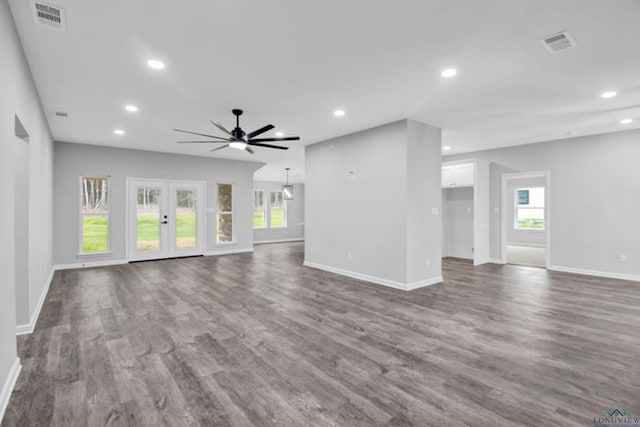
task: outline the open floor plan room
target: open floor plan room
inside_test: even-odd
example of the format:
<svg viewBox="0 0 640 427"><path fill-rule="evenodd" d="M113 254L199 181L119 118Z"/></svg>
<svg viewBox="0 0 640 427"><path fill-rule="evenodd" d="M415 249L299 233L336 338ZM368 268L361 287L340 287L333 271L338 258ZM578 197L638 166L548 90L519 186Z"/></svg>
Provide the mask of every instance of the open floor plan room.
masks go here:
<svg viewBox="0 0 640 427"><path fill-rule="evenodd" d="M111 0L106 3L66 0L0 0L0 427L84 426L613 426L640 427L640 62L634 53L640 45L639 0L397 0L260 1L256 0Z"/></svg>
<svg viewBox="0 0 640 427"><path fill-rule="evenodd" d="M592 278L525 267L486 265L475 269L470 262L450 259L443 264L444 283L407 293L302 267L303 245L298 242L258 246L253 254L148 262L57 273L42 311L36 332L19 339L19 353L24 367L2 426L43 425L382 425L585 425L585 415L614 401L634 409L640 389L637 353L640 349L640 290L636 283Z"/></svg>

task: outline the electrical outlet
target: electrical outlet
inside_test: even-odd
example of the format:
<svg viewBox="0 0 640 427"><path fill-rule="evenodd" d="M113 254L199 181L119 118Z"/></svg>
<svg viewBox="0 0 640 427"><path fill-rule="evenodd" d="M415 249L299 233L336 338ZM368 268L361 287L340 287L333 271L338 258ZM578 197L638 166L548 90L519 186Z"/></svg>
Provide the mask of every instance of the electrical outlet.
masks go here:
<svg viewBox="0 0 640 427"><path fill-rule="evenodd" d="M627 255L625 254L620 254L619 257L619 262L624 263L628 262L627 261Z"/></svg>
<svg viewBox="0 0 640 427"><path fill-rule="evenodd" d="M347 253L347 257L350 261L352 258L352 253L350 252Z"/></svg>
<svg viewBox="0 0 640 427"><path fill-rule="evenodd" d="M467 214L471 214L471 209L469 206L466 210Z"/></svg>
<svg viewBox="0 0 640 427"><path fill-rule="evenodd" d="M426 259L426 266L429 267L430 265L430 260L428 259Z"/></svg>

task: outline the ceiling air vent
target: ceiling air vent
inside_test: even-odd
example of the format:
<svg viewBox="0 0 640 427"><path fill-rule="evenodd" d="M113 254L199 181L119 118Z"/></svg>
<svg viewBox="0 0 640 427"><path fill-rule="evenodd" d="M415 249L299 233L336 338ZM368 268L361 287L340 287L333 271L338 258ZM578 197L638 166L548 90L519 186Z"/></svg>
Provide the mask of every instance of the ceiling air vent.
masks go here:
<svg viewBox="0 0 640 427"><path fill-rule="evenodd" d="M576 45L575 41L568 32L564 31L563 32L557 33L544 38L541 40L542 42L550 53L556 53L560 51L566 50Z"/></svg>
<svg viewBox="0 0 640 427"><path fill-rule="evenodd" d="M65 10L62 8L38 1L33 1L33 12L36 23L52 28L65 31L66 27Z"/></svg>
<svg viewBox="0 0 640 427"><path fill-rule="evenodd" d="M56 116L61 117L66 117L64 118L68 117L68 113L66 112L60 111L56 111L55 114Z"/></svg>

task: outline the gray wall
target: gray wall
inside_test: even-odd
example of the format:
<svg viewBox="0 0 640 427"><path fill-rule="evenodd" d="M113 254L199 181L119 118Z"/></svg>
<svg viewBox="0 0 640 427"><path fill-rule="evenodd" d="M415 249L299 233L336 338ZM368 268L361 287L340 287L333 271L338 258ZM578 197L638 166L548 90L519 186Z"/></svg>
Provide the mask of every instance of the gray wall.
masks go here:
<svg viewBox="0 0 640 427"><path fill-rule="evenodd" d="M1 1L0 6L0 51L2 55L2 63L0 67L0 185L0 228L0 269L2 276L0 290L0 387L4 386L10 368L16 359L16 324L28 324L33 315L52 268L52 140L25 57L22 50L7 2ZM30 136L29 145L15 136L15 114L19 117ZM31 230L26 234L15 235L16 227ZM28 189L28 194L15 194L16 186L21 192ZM17 270L20 283L15 283ZM16 214L25 216L27 218L16 218ZM23 241L16 246L16 238ZM28 183L15 181L27 179ZM21 253L16 260L16 250ZM27 171L23 170L28 161Z"/></svg>
<svg viewBox="0 0 640 427"><path fill-rule="evenodd" d="M78 144L55 142L55 167L54 186L55 190L54 219L55 229L54 242L55 264L73 264L83 262L117 260L125 260L125 209L126 177L206 181L206 192L207 208L214 208L206 214L206 251L240 249L251 249L253 244L252 209L253 172L260 167L260 163L179 155ZM111 175L111 255L79 256L79 177L84 174ZM215 231L216 185L218 183L235 183L235 244L216 244Z"/></svg>
<svg viewBox="0 0 640 427"><path fill-rule="evenodd" d="M508 209L505 213L507 220L506 224L507 236L507 244L542 246L546 246L546 232L543 230L522 230L514 228L515 216L515 192L517 188L524 187L546 187L546 183L544 178L524 178L520 179L508 179L507 184L506 205Z"/></svg>
<svg viewBox="0 0 640 427"><path fill-rule="evenodd" d="M443 256L448 256L466 259L473 259L474 233L474 188L450 188L442 190L443 218Z"/></svg>
<svg viewBox="0 0 640 427"><path fill-rule="evenodd" d="M404 284L439 276L441 271L441 247L440 216L432 216L432 209L440 210L440 130L420 123L403 120L397 122L308 146L306 152L305 261L332 268Z"/></svg>
<svg viewBox="0 0 640 427"><path fill-rule="evenodd" d="M287 227L268 228L254 229L253 234L255 243L265 242L277 240L304 239L304 211L305 189L304 184L294 184L294 200L286 201L287 209ZM277 182L255 181L253 189L265 191L265 198L268 217L270 208L268 201L269 201L269 191L280 191L284 182Z"/></svg>
<svg viewBox="0 0 640 427"><path fill-rule="evenodd" d="M511 172L549 170L550 174L550 195L549 218L551 222L550 254L552 266L621 274L635 276L640 275L640 246L637 241L640 234L640 222L637 217L640 210L640 169L637 164L640 157L640 129L621 132L597 135L449 156L445 160L481 158L496 162L491 171L492 207L491 235L492 239L492 258L500 258L500 245L501 235L499 214L495 214L495 209L500 209L501 174ZM619 254L626 254L629 259L626 263L619 262Z"/></svg>

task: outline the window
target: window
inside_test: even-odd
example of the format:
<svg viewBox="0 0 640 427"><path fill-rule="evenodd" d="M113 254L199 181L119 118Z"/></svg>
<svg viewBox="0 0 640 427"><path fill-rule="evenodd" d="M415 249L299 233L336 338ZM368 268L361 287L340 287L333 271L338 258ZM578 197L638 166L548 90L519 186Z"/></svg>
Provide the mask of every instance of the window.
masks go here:
<svg viewBox="0 0 640 427"><path fill-rule="evenodd" d="M253 219L253 228L266 228L266 206L264 198L264 190L254 190L254 196Z"/></svg>
<svg viewBox="0 0 640 427"><path fill-rule="evenodd" d="M233 232L233 184L217 184L217 227L216 229L217 243L226 243L233 242L234 237Z"/></svg>
<svg viewBox="0 0 640 427"><path fill-rule="evenodd" d="M272 191L270 194L270 227L287 227L286 208L286 203L283 199L283 195L281 191Z"/></svg>
<svg viewBox="0 0 640 427"><path fill-rule="evenodd" d="M531 188L518 188L516 191L515 221L514 228L522 230L544 230L545 226L545 191L544 187L535 187Z"/></svg>
<svg viewBox="0 0 640 427"><path fill-rule="evenodd" d="M95 253L108 252L110 243L109 240L110 231L109 210L109 177L105 176L83 176L81 179L81 202L80 217L81 221L80 240L80 253L84 253L88 254Z"/></svg>

